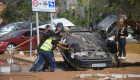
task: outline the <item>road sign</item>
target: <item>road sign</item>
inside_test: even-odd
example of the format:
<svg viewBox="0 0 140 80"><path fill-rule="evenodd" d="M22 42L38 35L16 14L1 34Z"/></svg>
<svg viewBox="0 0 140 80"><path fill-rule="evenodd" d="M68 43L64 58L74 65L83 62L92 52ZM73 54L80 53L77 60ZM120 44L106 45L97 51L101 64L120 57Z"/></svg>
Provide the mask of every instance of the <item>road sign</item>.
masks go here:
<svg viewBox="0 0 140 80"><path fill-rule="evenodd" d="M50 8L54 8L55 6L54 1L48 1L49 7Z"/></svg>
<svg viewBox="0 0 140 80"><path fill-rule="evenodd" d="M34 0L32 3L34 7L38 7L39 3L37 0Z"/></svg>
<svg viewBox="0 0 140 80"><path fill-rule="evenodd" d="M32 11L43 12L55 12L56 11L55 8L55 1L53 0L32 0Z"/></svg>

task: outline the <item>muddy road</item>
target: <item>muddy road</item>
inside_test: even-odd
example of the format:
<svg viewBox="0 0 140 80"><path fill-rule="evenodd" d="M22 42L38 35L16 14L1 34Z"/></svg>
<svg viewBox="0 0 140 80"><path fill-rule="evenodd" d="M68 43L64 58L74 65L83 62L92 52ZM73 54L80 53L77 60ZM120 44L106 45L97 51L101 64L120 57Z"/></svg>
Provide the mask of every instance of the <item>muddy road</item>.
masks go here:
<svg viewBox="0 0 140 80"><path fill-rule="evenodd" d="M47 70L44 72L35 72L37 73L32 72L28 72L28 71L31 67L33 63L26 62L18 60L15 60L14 64L19 65L20 65L22 70L19 72L12 72L8 75L2 75L0 76L0 80L104 80L101 78L105 78L109 76L105 76L99 77L99 76L80 78L75 75L91 74L98 75L96 74L112 75L116 74L117 75L122 75L129 74L136 75L140 75L140 54L127 54L127 57L125 61L123 62L121 67L117 68L106 68L102 70L99 70L89 69L85 71L77 71L65 63L66 62L61 61L57 61L56 63L56 67L55 72L49 72L49 70ZM135 76L135 77L118 78L103 79L106 80L140 80L140 77ZM7 55L3 54L1 55L0 56L2 58L10 58L14 56L10 55Z"/></svg>

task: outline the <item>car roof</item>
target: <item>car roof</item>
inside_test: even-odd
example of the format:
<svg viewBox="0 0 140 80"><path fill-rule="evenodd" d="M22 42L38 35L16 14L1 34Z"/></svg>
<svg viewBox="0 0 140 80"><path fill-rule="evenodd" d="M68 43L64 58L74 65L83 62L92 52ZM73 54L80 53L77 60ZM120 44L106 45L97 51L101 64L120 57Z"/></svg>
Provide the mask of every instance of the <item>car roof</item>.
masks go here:
<svg viewBox="0 0 140 80"><path fill-rule="evenodd" d="M2 28L8 25L13 24L17 24L17 25L22 23L24 22L13 22L11 23L10 23L0 27L1 28Z"/></svg>
<svg viewBox="0 0 140 80"><path fill-rule="evenodd" d="M24 23L17 25L20 27L24 29L30 29L31 22L29 21L25 21L27 22L22 22ZM32 27L36 27L36 22L34 20L32 23ZM39 22L39 26L42 25L46 24L48 22Z"/></svg>

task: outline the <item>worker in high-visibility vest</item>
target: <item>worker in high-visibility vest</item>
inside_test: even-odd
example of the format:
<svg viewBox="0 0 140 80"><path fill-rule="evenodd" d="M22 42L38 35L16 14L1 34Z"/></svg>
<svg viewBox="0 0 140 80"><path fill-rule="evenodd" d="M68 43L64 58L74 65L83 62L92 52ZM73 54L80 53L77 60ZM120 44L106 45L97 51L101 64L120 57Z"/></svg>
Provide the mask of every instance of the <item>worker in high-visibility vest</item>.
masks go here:
<svg viewBox="0 0 140 80"><path fill-rule="evenodd" d="M40 48L39 52L40 52L39 56L39 60L35 66L34 71L35 73L38 67L39 68L42 63L46 60L47 61L48 60L50 64L51 70L49 71L54 72L55 66L55 60L53 55L52 54L52 50L54 46L57 46L61 48L62 49L66 50L71 49L66 47L65 47L60 44L63 44L59 41L62 36L58 33L57 34L56 33L54 37L51 37L44 42Z"/></svg>
<svg viewBox="0 0 140 80"><path fill-rule="evenodd" d="M40 54L39 50L42 45L45 41L47 39L54 36L56 33L60 33L61 28L60 30L60 28L56 28L58 29L54 31L51 31L51 29L50 25L46 25L46 27L44 28L46 28L44 32L46 33L43 33L42 38L37 48L37 50L38 54L36 59L32 67L29 71L33 71L35 66L39 59L39 52ZM49 65L48 62L49 61L45 62L44 67L43 65L42 71L46 71L44 70L47 69ZM53 52L52 53L53 55ZM46 66L46 64L47 64L47 65ZM41 70L40 69L40 71L41 71Z"/></svg>

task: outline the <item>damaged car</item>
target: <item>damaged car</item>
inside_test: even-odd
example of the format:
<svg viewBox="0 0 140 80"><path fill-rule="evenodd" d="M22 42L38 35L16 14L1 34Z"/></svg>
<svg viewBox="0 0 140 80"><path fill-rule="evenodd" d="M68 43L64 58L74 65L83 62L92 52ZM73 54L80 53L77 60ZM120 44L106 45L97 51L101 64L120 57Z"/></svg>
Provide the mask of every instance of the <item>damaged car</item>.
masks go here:
<svg viewBox="0 0 140 80"><path fill-rule="evenodd" d="M61 41L64 42L70 42L70 44L66 47L70 47L70 50L61 50L61 52L65 62L66 62L74 68L78 70L83 70L91 68L96 69L102 69L108 67L116 67L118 65L118 61L117 54L114 52L110 52L109 48L107 47L108 43L105 41L104 40L101 35L97 32L92 32L82 27L64 27L63 37Z"/></svg>

